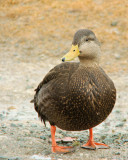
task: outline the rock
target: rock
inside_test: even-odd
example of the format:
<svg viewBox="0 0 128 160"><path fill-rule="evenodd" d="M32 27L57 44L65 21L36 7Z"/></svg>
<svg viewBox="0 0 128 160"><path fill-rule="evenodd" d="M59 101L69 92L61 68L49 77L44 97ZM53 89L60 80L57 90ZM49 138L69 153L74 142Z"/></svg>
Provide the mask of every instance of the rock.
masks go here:
<svg viewBox="0 0 128 160"><path fill-rule="evenodd" d="M27 85L26 87L26 91L28 89L32 89L34 87L30 85Z"/></svg>
<svg viewBox="0 0 128 160"><path fill-rule="evenodd" d="M118 22L119 21L114 20L116 21L112 21L111 24L111 26L117 26Z"/></svg>
<svg viewBox="0 0 128 160"><path fill-rule="evenodd" d="M123 141L121 140L115 140L114 142L118 144L118 145L122 145L123 143Z"/></svg>
<svg viewBox="0 0 128 160"><path fill-rule="evenodd" d="M17 113L18 117L20 115L21 116L25 115L25 112L21 111Z"/></svg>
<svg viewBox="0 0 128 160"><path fill-rule="evenodd" d="M8 127L4 124L2 124L1 126L2 128L6 128Z"/></svg>
<svg viewBox="0 0 128 160"><path fill-rule="evenodd" d="M61 130L60 130L57 132L63 135L63 131Z"/></svg>
<svg viewBox="0 0 128 160"><path fill-rule="evenodd" d="M127 121L127 120L126 118L121 121L125 122Z"/></svg>
<svg viewBox="0 0 128 160"><path fill-rule="evenodd" d="M8 109L9 111L17 108L13 106L12 106L8 107Z"/></svg>
<svg viewBox="0 0 128 160"><path fill-rule="evenodd" d="M115 58L118 59L122 58L121 57L120 54L115 54Z"/></svg>
<svg viewBox="0 0 128 160"><path fill-rule="evenodd" d="M12 158L7 159L9 160L21 160L21 158L19 157L14 157Z"/></svg>
<svg viewBox="0 0 128 160"><path fill-rule="evenodd" d="M47 129L46 127L47 131L50 131L50 128L47 127Z"/></svg>
<svg viewBox="0 0 128 160"><path fill-rule="evenodd" d="M37 127L37 125L35 124L31 124L31 127Z"/></svg>
<svg viewBox="0 0 128 160"><path fill-rule="evenodd" d="M112 138L117 139L122 135L118 133L117 134L113 134L112 137Z"/></svg>
<svg viewBox="0 0 128 160"><path fill-rule="evenodd" d="M0 114L0 120L3 120L5 117L3 114Z"/></svg>
<svg viewBox="0 0 128 160"><path fill-rule="evenodd" d="M76 141L74 141L72 145L74 147L75 146L79 146L80 144L80 142Z"/></svg>
<svg viewBox="0 0 128 160"><path fill-rule="evenodd" d="M49 137L51 137L51 133L49 132L48 132L45 134Z"/></svg>
<svg viewBox="0 0 128 160"><path fill-rule="evenodd" d="M120 152L116 152L115 155L120 155Z"/></svg>
<svg viewBox="0 0 128 160"><path fill-rule="evenodd" d="M102 140L104 140L106 137L106 135L103 135L99 138Z"/></svg>
<svg viewBox="0 0 128 160"><path fill-rule="evenodd" d="M123 143L128 142L128 139L124 139L123 142L125 142Z"/></svg>
<svg viewBox="0 0 128 160"><path fill-rule="evenodd" d="M13 123L12 122L10 126L13 127L17 127L17 125Z"/></svg>
<svg viewBox="0 0 128 160"><path fill-rule="evenodd" d="M21 160L23 158L17 157L10 157L12 158L4 156L0 156L0 160Z"/></svg>
<svg viewBox="0 0 128 160"><path fill-rule="evenodd" d="M1 130L5 135L6 131L5 129L1 129Z"/></svg>
<svg viewBox="0 0 128 160"><path fill-rule="evenodd" d="M0 160L8 160L8 157L4 156L0 156Z"/></svg>
<svg viewBox="0 0 128 160"><path fill-rule="evenodd" d="M86 140L83 138L78 138L77 141L82 142Z"/></svg>
<svg viewBox="0 0 128 160"><path fill-rule="evenodd" d="M18 56L18 54L17 53L13 53L14 56ZM18 47L19 45L20 44L15 44L15 47Z"/></svg>
<svg viewBox="0 0 128 160"><path fill-rule="evenodd" d="M34 131L32 130L30 130L30 133L34 133Z"/></svg>
<svg viewBox="0 0 128 160"><path fill-rule="evenodd" d="M112 144L114 140L115 139L107 137L103 140L102 141L103 143L108 144L108 143Z"/></svg>
<svg viewBox="0 0 128 160"><path fill-rule="evenodd" d="M120 149L120 146L116 146L113 148Z"/></svg>
<svg viewBox="0 0 128 160"><path fill-rule="evenodd" d="M46 155L50 155L51 153L51 151L47 150L43 153ZM45 159L44 158L44 160L45 160ZM51 158L51 160L52 160L52 159ZM54 160L54 159L53 158L53 160Z"/></svg>
<svg viewBox="0 0 128 160"><path fill-rule="evenodd" d="M52 159L49 157L45 157L42 155L43 156L38 155L35 155L31 156L31 159L40 160L47 160L45 159L50 160Z"/></svg>
<svg viewBox="0 0 128 160"><path fill-rule="evenodd" d="M8 118L10 121L20 121L20 118L16 117L12 117Z"/></svg>
<svg viewBox="0 0 128 160"><path fill-rule="evenodd" d="M40 136L41 139L46 140L46 137L44 136Z"/></svg>
<svg viewBox="0 0 128 160"><path fill-rule="evenodd" d="M115 126L116 127L123 127L124 125L124 123L120 123Z"/></svg>
<svg viewBox="0 0 128 160"><path fill-rule="evenodd" d="M20 137L17 137L17 141L24 141L26 140Z"/></svg>
<svg viewBox="0 0 128 160"><path fill-rule="evenodd" d="M115 113L120 114L121 113L120 110L116 110Z"/></svg>
<svg viewBox="0 0 128 160"><path fill-rule="evenodd" d="M18 127L22 127L24 125L20 123L19 122Z"/></svg>
<svg viewBox="0 0 128 160"><path fill-rule="evenodd" d="M35 138L40 138L39 135L34 135Z"/></svg>
<svg viewBox="0 0 128 160"><path fill-rule="evenodd" d="M81 153L80 152L80 156L83 156L85 154Z"/></svg>

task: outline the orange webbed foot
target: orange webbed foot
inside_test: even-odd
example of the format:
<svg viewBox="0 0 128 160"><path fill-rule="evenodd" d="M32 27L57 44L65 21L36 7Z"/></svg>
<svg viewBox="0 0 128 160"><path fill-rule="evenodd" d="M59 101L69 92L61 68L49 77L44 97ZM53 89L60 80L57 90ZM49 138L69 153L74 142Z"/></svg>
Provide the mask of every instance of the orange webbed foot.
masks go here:
<svg viewBox="0 0 128 160"><path fill-rule="evenodd" d="M58 146L56 142L55 137L56 127L55 126L51 126L51 132L52 146L52 152L55 153L61 154L66 153L73 152L74 150L75 149L71 146L66 146L68 147L62 146Z"/></svg>
<svg viewBox="0 0 128 160"><path fill-rule="evenodd" d="M102 143L92 142L88 142L80 147L83 147L81 148L88 149L93 149L91 150L100 149L106 149L111 148L107 145Z"/></svg>
<svg viewBox="0 0 128 160"><path fill-rule="evenodd" d="M101 143L94 142L93 137L93 133L92 129L93 128L89 129L90 134L89 139L87 143L81 146L82 148L87 149L93 149L91 150L100 149L106 149L110 148L108 145Z"/></svg>
<svg viewBox="0 0 128 160"><path fill-rule="evenodd" d="M61 154L73 152L74 150L75 149L71 146L66 146L68 147L64 146L60 146L56 145L58 146L52 146L52 152L55 153Z"/></svg>

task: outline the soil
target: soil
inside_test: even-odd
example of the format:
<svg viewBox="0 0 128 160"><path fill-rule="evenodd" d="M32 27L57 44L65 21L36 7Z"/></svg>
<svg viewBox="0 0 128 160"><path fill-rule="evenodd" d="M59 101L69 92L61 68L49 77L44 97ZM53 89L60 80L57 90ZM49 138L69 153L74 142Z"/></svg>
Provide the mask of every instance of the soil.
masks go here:
<svg viewBox="0 0 128 160"><path fill-rule="evenodd" d="M70 0L72 1L56 0L52 1L48 0L6 0L8 1L1 0L0 9L0 160L21 160L19 159L27 160L31 159L42 160L107 160L128 160L128 104L128 48L127 44L128 36L128 8L127 0L117 1L93 0ZM34 109L34 106L30 102L34 94L34 90L49 70L61 62L60 58L70 49L73 35L78 28L88 28L94 31L101 43L102 49L101 65L114 82L117 90L117 100L114 109L108 118L101 124L94 128L94 140L105 143L109 145L111 149L88 150L82 149L80 146L88 140L88 131L74 132L63 131L57 128L56 137L58 138L62 138L71 136L76 138L76 141L70 142L58 142L62 145L73 145L75 148L75 152L63 155L51 154L50 129L48 122L46 127L40 121L37 114Z"/></svg>

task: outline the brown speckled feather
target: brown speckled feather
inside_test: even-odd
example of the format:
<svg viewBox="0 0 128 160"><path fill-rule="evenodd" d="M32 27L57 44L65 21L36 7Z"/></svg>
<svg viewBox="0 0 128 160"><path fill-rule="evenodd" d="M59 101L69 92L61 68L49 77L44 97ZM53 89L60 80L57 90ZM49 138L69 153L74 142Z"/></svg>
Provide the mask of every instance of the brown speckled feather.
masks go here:
<svg viewBox="0 0 128 160"><path fill-rule="evenodd" d="M83 66L79 63L72 62L70 63L63 63L58 65L54 68L46 75L44 79L39 85L36 90L36 93L34 99L35 108L41 118L45 122L47 119L51 125L55 125L62 129L66 130L73 131L85 130L93 127L105 120L112 110L114 106L116 98L116 90L112 81L99 66L91 67L87 67Z"/></svg>

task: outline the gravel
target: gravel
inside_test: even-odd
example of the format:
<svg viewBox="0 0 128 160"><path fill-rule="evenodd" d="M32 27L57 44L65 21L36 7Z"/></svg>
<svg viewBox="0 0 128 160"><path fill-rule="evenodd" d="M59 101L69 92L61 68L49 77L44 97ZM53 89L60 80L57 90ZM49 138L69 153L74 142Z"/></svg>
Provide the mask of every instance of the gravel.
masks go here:
<svg viewBox="0 0 128 160"><path fill-rule="evenodd" d="M22 12L13 18L14 12L6 14L2 10L0 13L6 15L2 16L2 22L5 26L9 21L11 25L9 28L11 28L14 22L18 21L18 25L19 31L15 30L10 37L6 36L1 38L0 50L0 160L21 160L33 160L31 159L40 160L106 160L128 160L128 100L127 102L128 95L128 89L127 58L127 54L128 48L121 46L124 41L120 45L121 47L118 46L119 42L114 40L117 48L110 50L109 43L112 42L111 37L107 39L103 40L101 34L100 35L104 45L108 41L107 45L107 50L104 49L103 57L105 54L105 59L102 59L102 66L113 80L117 89L117 100L114 109L110 115L105 121L94 128L94 141L105 143L110 146L111 149L91 151L82 149L80 146L88 141L88 131L74 132L63 131L57 128L56 135L59 145L72 145L76 148L74 153L62 155L58 155L51 153L51 142L50 140L51 136L49 123L47 123L47 128L38 118L38 116L34 109L34 105L30 103L31 98L33 100L34 90L47 72L56 65L60 63L60 57L59 53L66 52L64 49L68 49L71 43L72 28L71 27L70 32L66 29L69 35L69 37L61 40L61 35L58 30L54 32L55 35L53 36L53 30L51 27L49 34L43 37L37 33L38 26L29 31L33 33L33 37L26 35L30 37L29 41L19 35L21 30L22 32L22 26L25 26L25 31L29 25L25 23L31 19L25 9L25 15L22 16ZM102 28L105 32L105 37L108 33L108 38L114 31L114 35L120 40L122 40L122 35L115 31L122 19L118 20L114 19L106 25L111 23L111 29L109 30ZM72 142L66 142L59 140L69 136L77 138ZM14 4L9 3L9 12L11 8L10 5L15 8L17 5L17 10L20 9L18 4L14 2ZM21 4L21 7L32 4L29 2ZM71 15L78 14L79 16L79 11L74 11ZM99 30L98 23L97 23L94 29ZM72 24L74 27L79 28L76 24ZM43 32L42 27L38 31ZM15 37L15 31L19 36ZM53 10L56 10L53 4ZM82 18L76 17L80 20ZM90 24L86 25L90 27ZM37 6L35 5L37 11ZM40 20L42 19L42 14Z"/></svg>

